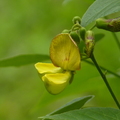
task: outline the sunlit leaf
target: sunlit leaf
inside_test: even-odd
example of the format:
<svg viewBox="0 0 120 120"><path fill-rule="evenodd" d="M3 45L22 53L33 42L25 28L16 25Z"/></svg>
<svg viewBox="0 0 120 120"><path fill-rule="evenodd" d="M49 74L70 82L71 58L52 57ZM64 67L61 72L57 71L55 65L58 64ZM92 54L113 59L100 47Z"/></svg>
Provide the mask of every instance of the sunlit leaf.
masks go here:
<svg viewBox="0 0 120 120"><path fill-rule="evenodd" d="M112 108L100 108L95 107L91 108L88 108L76 110L71 111L63 113L50 116L46 116L40 118L43 118L45 120L49 119L52 120L120 120L120 110Z"/></svg>
<svg viewBox="0 0 120 120"><path fill-rule="evenodd" d="M4 67L15 66L16 67L30 64L35 63L41 61L48 60L49 58L49 56L47 55L33 54L30 54L26 55L20 55L6 59L0 60L0 67Z"/></svg>
<svg viewBox="0 0 120 120"><path fill-rule="evenodd" d="M103 17L110 14L120 11L120 0L98 0L96 1L91 5L83 16L81 22L82 26L86 26L98 18Z"/></svg>

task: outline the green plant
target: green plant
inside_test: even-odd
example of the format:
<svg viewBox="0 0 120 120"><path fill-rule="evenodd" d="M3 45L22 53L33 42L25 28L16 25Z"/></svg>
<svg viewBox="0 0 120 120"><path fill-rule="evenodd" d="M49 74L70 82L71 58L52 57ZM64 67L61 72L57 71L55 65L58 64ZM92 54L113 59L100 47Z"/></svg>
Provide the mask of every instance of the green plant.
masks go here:
<svg viewBox="0 0 120 120"><path fill-rule="evenodd" d="M116 120L120 119L120 113L119 108L120 110L120 105L115 94L110 86L108 81L106 77L106 73L105 73L101 70L107 70L105 71L111 72L111 71L99 66L94 56L94 51L95 43L99 40L94 34L94 28L99 27L97 28L104 29L109 31L113 31L112 32L119 49L120 47L120 42L115 33L113 32L119 32L120 25L119 24L119 18L111 19L101 19L101 17L104 17L110 14L120 11L120 1L116 0L97 0L91 5L83 16L81 20L77 17L74 18L73 23L74 23L70 30L65 30L61 33L64 35L69 34L71 37L76 43L80 51L81 56L80 54L82 60L89 63L89 64L93 64L88 60L90 59L92 60L95 66L99 72L106 85L118 108L118 109L106 107L107 108L101 107L92 107L84 108L83 105L92 98L94 97L92 96L87 96L79 98L76 99L67 104L55 111L45 116L39 118L41 119L45 119L45 120L49 119L56 120L75 120L79 119L92 120L96 119L99 120ZM11 66L11 65L15 66L19 66L23 65L37 62L42 58L41 62L42 61L43 61L50 58L49 57L45 55L26 55L22 56L19 56L0 61L0 66ZM62 66L63 71L62 72L63 74L66 70L71 71L73 72L70 72L72 77L72 75L76 69L70 69L72 68ZM91 28L87 28L87 24L88 25L95 20L96 22ZM52 92L48 89L49 92L55 94L53 88ZM61 65L55 63L55 65L61 67ZM68 78L67 81L71 81L71 76L69 80ZM52 59L53 63L54 65L54 59ZM79 39L83 41L80 41L79 43ZM62 89L60 89L60 93ZM65 86L63 87L66 87L66 83ZM58 90L57 95L59 92ZM47 85L46 88L48 87Z"/></svg>

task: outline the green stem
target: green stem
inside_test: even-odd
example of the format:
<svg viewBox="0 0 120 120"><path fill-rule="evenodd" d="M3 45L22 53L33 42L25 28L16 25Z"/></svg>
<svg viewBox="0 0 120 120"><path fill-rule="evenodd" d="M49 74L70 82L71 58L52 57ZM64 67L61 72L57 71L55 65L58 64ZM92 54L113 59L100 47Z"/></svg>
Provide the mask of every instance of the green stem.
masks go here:
<svg viewBox="0 0 120 120"><path fill-rule="evenodd" d="M74 24L71 29L71 31L75 31L80 29L81 27L81 25L79 24Z"/></svg>
<svg viewBox="0 0 120 120"><path fill-rule="evenodd" d="M93 54L91 54L91 57L90 57L95 65L100 74L104 81L110 93L116 104L119 109L120 109L120 105L113 91L112 90L112 89L109 84L106 77L101 70Z"/></svg>
<svg viewBox="0 0 120 120"><path fill-rule="evenodd" d="M120 50L120 42L117 36L113 31L112 33L113 35L119 48Z"/></svg>
<svg viewBox="0 0 120 120"><path fill-rule="evenodd" d="M96 26L96 24L95 24L89 29L91 30L95 28Z"/></svg>
<svg viewBox="0 0 120 120"><path fill-rule="evenodd" d="M105 71L106 69L107 73L109 73L115 76L116 77L120 78L120 75L113 72L99 65L100 69ZM95 64L85 59L84 60L85 62L91 65L93 65Z"/></svg>

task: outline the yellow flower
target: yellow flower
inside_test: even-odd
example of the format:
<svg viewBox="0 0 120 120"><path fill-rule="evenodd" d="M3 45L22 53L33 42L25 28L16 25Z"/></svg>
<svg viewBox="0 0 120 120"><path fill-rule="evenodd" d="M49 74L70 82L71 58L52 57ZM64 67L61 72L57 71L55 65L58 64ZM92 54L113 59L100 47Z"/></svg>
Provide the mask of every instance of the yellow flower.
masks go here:
<svg viewBox="0 0 120 120"><path fill-rule="evenodd" d="M43 81L46 88L51 94L57 94L63 91L68 84L71 83L73 76L73 71L81 69L80 68L80 55L79 50L76 43L74 41L70 36L69 34L65 33L64 34L60 34L55 37L52 41L50 48L50 57L52 61L52 63L41 63L39 62L35 64L35 68L36 68L42 80Z"/></svg>
<svg viewBox="0 0 120 120"><path fill-rule="evenodd" d="M41 78L44 83L45 86L49 93L50 92L52 94L57 94L64 90L64 88L68 85L70 80L71 80L72 76L72 73L69 71L65 71L60 68L61 67L56 67L51 63L39 63L41 62L37 63L36 62L35 66L38 71L38 74L39 72Z"/></svg>

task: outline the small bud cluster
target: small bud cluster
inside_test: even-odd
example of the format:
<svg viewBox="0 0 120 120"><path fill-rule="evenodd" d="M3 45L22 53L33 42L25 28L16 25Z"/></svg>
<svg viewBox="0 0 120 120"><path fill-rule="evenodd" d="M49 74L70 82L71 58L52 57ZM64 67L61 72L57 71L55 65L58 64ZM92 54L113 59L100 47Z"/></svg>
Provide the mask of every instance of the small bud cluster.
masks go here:
<svg viewBox="0 0 120 120"><path fill-rule="evenodd" d="M72 20L74 25L73 26L71 30L66 30L68 29L63 30L62 33L66 33L70 34L70 35L77 45L79 45L81 40L83 40L85 44L85 50L84 51L87 57L90 57L92 52L93 52L94 46L94 36L93 31L89 30L85 30L87 29L81 26L81 21L80 17L77 16L72 19L74 20Z"/></svg>
<svg viewBox="0 0 120 120"><path fill-rule="evenodd" d="M71 37L78 46L81 46L80 41L82 40L84 43L84 47L85 45L84 51L85 55L89 58L93 52L95 44L95 40L93 31L90 29L91 30L86 30L86 28L81 26L81 20L79 16L75 16L72 21L73 21L73 25L71 29L70 30L64 29L62 33L66 33L70 34ZM120 30L120 18L110 19L108 19L100 18L96 20L96 24L95 25L92 29L95 27L100 28L98 29L102 29L113 32L119 32Z"/></svg>

